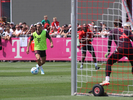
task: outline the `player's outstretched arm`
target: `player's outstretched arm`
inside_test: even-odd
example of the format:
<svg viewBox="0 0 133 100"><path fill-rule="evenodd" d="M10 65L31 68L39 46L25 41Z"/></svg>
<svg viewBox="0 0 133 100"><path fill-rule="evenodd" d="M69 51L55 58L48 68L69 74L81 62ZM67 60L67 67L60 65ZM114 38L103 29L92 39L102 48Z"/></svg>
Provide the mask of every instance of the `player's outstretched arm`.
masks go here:
<svg viewBox="0 0 133 100"><path fill-rule="evenodd" d="M105 59L106 57L107 59L110 54L110 52L107 52L104 56L105 56Z"/></svg>
<svg viewBox="0 0 133 100"><path fill-rule="evenodd" d="M53 48L53 42L51 38L49 39L51 44L50 47Z"/></svg>
<svg viewBox="0 0 133 100"><path fill-rule="evenodd" d="M110 36L109 34L108 45L108 51L105 55L105 56L107 59L109 55L111 50L109 49L111 49L112 39L113 39L111 34Z"/></svg>
<svg viewBox="0 0 133 100"><path fill-rule="evenodd" d="M28 43L26 52L28 55L29 51L29 47L31 43L31 39Z"/></svg>
<svg viewBox="0 0 133 100"><path fill-rule="evenodd" d="M49 40L51 44L50 47L53 48L53 42L48 32L46 32L46 36Z"/></svg>

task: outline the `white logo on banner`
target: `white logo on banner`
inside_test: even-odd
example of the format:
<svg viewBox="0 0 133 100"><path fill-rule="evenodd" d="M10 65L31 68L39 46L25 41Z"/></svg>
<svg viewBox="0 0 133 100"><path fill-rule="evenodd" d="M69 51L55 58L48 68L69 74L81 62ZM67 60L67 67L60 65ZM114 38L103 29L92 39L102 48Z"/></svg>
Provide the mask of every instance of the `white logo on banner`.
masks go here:
<svg viewBox="0 0 133 100"><path fill-rule="evenodd" d="M72 41L70 40L66 40L66 46L68 46L68 43ZM70 52L70 49L68 48L66 48L66 52Z"/></svg>
<svg viewBox="0 0 133 100"><path fill-rule="evenodd" d="M70 41L71 44L71 40L66 40L66 45L67 47ZM67 52L71 52L70 48L66 48L66 52ZM77 52L79 52L79 48L77 48ZM72 56L68 57L71 58L71 57ZM71 46L70 45L70 47L71 47ZM70 54L71 54L72 53L70 53Z"/></svg>
<svg viewBox="0 0 133 100"><path fill-rule="evenodd" d="M16 52L18 54L13 58L22 58L22 56L20 56L20 41L18 40L12 40L12 46L14 46L15 41L17 44L17 48L12 48L12 52ZM24 48L21 48L22 51L24 51Z"/></svg>
<svg viewBox="0 0 133 100"><path fill-rule="evenodd" d="M71 42L71 40L66 40L66 46L68 46L68 43ZM66 52L72 52L70 51L70 48L66 48ZM70 56L69 58L71 58L71 55ZM72 54L70 53L70 54Z"/></svg>

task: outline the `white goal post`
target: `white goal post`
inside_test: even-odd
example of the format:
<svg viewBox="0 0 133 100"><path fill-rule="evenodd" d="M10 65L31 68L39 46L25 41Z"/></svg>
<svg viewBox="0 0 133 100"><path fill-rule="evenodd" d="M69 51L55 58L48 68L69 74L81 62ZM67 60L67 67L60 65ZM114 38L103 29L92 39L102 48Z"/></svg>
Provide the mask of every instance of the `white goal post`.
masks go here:
<svg viewBox="0 0 133 100"><path fill-rule="evenodd" d="M71 23L72 27L71 40L71 95L74 95L75 92L77 92L77 83L76 85L77 81L76 78L77 80L77 55L76 57L77 53L77 37L76 39L77 33L77 0L71 0Z"/></svg>

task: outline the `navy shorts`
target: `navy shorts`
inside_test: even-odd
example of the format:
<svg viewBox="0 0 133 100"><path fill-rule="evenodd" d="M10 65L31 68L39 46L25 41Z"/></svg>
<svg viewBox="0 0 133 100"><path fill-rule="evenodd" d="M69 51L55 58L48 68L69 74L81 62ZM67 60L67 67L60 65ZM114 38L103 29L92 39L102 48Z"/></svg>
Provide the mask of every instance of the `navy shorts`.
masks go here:
<svg viewBox="0 0 133 100"><path fill-rule="evenodd" d="M41 56L39 57L46 57L46 51L44 50L35 50L35 55L38 54Z"/></svg>

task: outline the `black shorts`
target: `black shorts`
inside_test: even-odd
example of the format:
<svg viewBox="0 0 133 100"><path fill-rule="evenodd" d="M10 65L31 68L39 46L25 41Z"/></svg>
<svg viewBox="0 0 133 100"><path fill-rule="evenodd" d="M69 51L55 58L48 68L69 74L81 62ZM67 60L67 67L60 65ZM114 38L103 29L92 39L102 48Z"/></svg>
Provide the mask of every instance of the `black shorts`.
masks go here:
<svg viewBox="0 0 133 100"><path fill-rule="evenodd" d="M90 53L94 52L94 48L93 48L92 44L90 44L81 48L82 50L82 54L86 54L87 49Z"/></svg>
<svg viewBox="0 0 133 100"><path fill-rule="evenodd" d="M39 57L46 57L46 51L44 50L35 50L35 55L38 54L41 56Z"/></svg>

